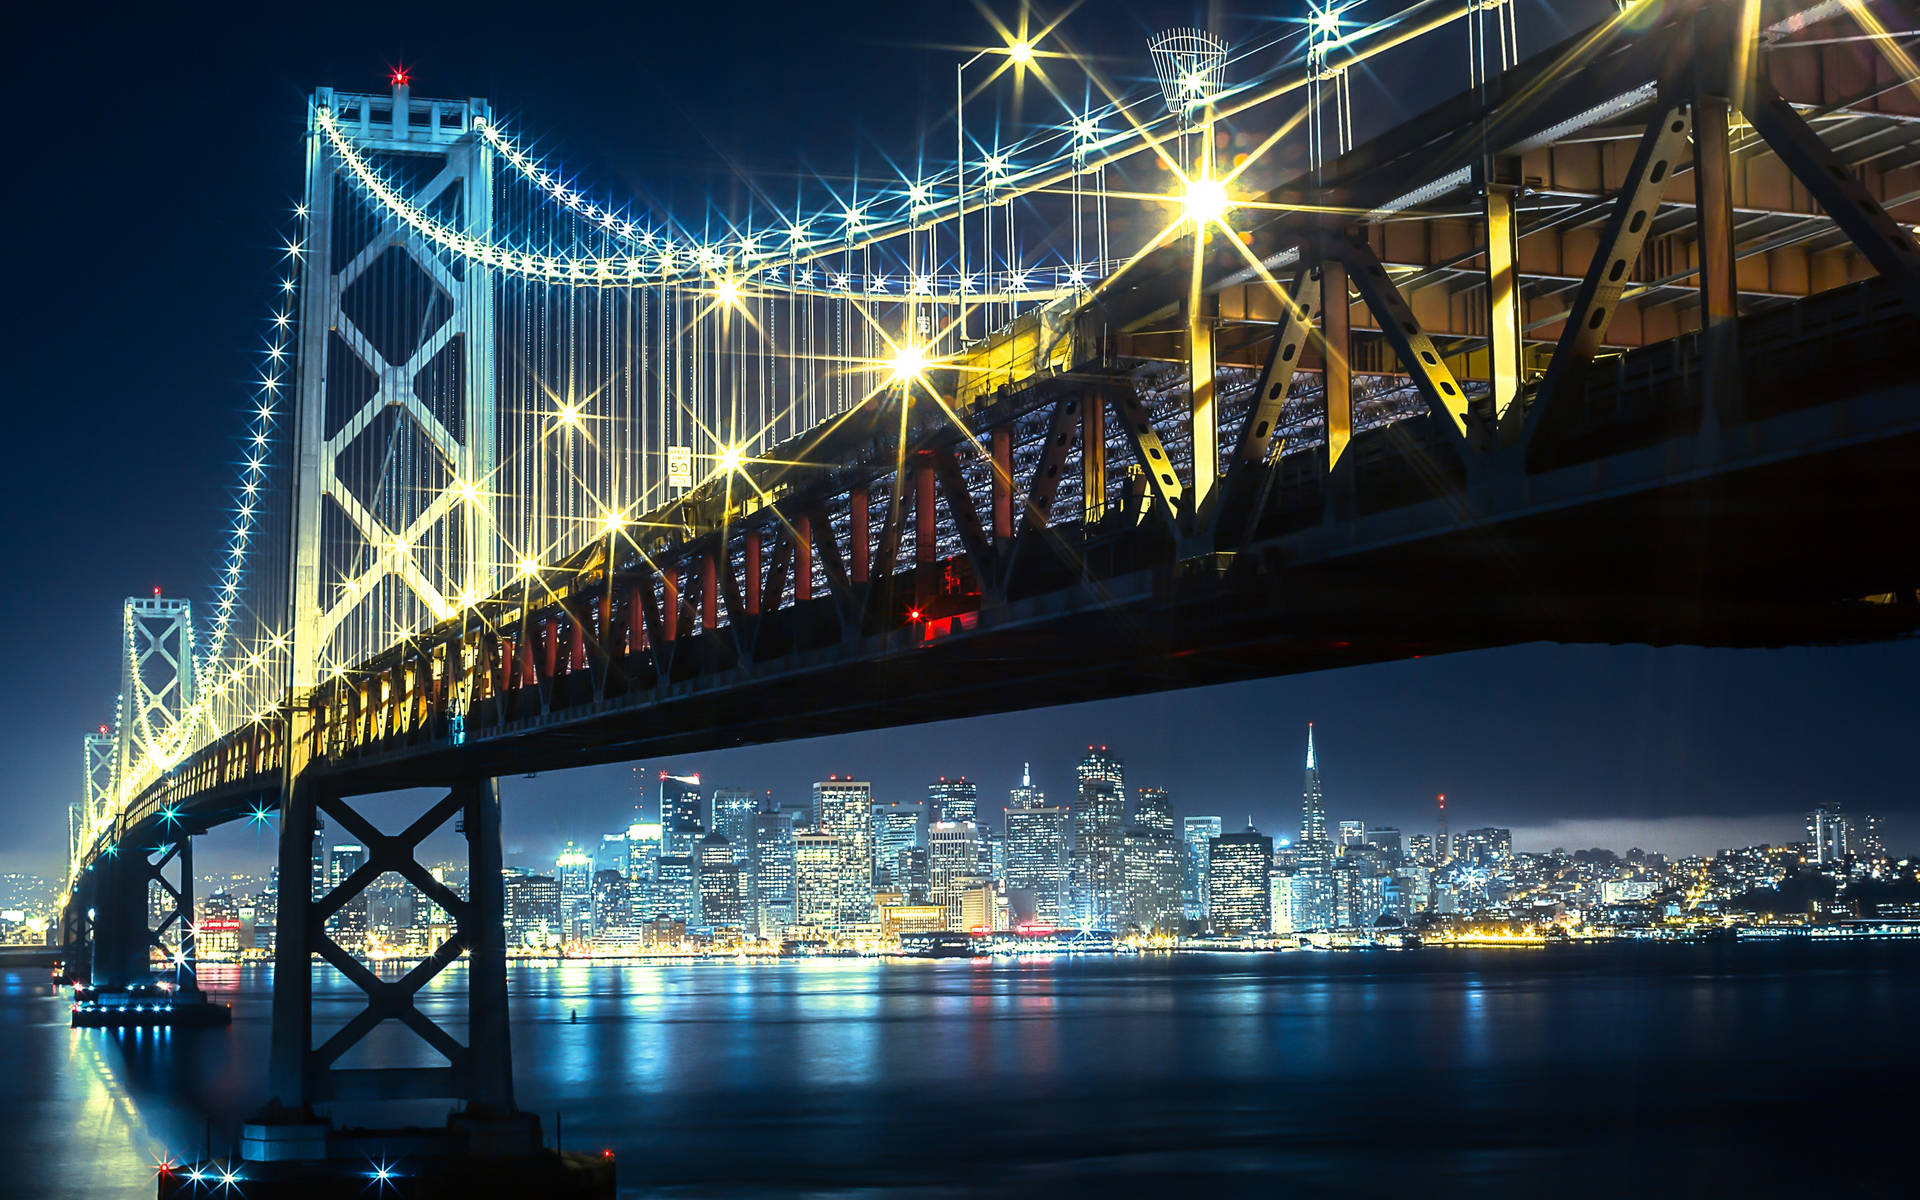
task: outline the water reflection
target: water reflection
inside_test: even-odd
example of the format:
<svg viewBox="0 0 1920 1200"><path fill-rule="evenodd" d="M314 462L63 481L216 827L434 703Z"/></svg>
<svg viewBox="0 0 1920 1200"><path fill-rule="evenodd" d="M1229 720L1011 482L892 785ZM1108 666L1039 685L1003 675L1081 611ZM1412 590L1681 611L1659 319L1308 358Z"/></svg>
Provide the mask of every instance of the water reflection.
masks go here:
<svg viewBox="0 0 1920 1200"><path fill-rule="evenodd" d="M1595 1154L1634 1157L1633 1170L1714 1171L1712 1193L1730 1190L1750 1157L1792 1175L1778 1147L1819 1144L1808 1122L1859 1138L1887 1108L1868 1109L1842 1058L1780 1053L1844 1033L1890 1071L1920 1064L1920 1039L1903 1005L1920 978L1920 946L1445 953L887 963L842 960L690 964L515 964L510 970L517 1087L522 1106L566 1123L569 1144L615 1148L628 1185L689 1195L1090 1191L1126 1197L1186 1189L1199 1177L1213 1194L1270 1193L1276 1177L1305 1190L1399 1195L1443 1176L1503 1188L1576 1177ZM208 975L206 984L236 1008L232 1029L117 1034L67 1029L64 1001L42 982L9 978L0 989L0 1059L10 1066L0 1105L27 1154L22 1186L40 1196L145 1194L154 1160L167 1150L224 1153L242 1118L264 1100L271 972L247 967ZM421 1007L464 1036L464 967L456 963L421 994ZM358 1010L358 995L328 967L315 970L316 1009L337 1026ZM423 1045L391 1022L373 1044L383 1052ZM444 1106L423 1105L413 1119L435 1120ZM382 1118L354 1109L334 1114L344 1121Z"/></svg>

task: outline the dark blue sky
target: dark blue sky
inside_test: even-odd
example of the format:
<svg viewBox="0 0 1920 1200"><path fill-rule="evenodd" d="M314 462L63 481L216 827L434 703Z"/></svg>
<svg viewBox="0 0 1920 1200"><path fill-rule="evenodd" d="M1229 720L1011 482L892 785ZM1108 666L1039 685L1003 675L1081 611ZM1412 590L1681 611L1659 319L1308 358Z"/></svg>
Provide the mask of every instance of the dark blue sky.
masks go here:
<svg viewBox="0 0 1920 1200"><path fill-rule="evenodd" d="M685 219L736 195L735 167L765 180L877 170L945 121L955 48L993 42L992 26L968 4L810 6L766 3L549 9L483 4L416 9L348 3L317 9L48 5L14 21L1 88L16 121L0 208L9 235L1 386L13 451L0 478L1 625L15 636L0 682L9 771L0 804L10 831L0 868L52 870L62 850L67 802L80 789L80 736L112 714L120 599L156 586L204 599L213 578L236 444L287 212L299 196L305 95L319 84L374 91L398 60L413 68L417 95L488 96L511 123L607 194L651 196ZM1900 848L1920 806L1912 781L1919 648L1910 643L1853 649L1746 653L1533 647L703 757L683 765L793 800L823 770L871 775L884 797L918 791L931 771L970 773L996 798L1028 757L1042 786L1064 792L1076 747L1105 740L1126 755L1133 779L1173 786L1178 810L1245 814L1279 830L1291 824L1305 721L1319 721L1334 814L1413 824L1444 789L1461 825L1492 821L1530 828L1567 820L1766 816L1774 829L1818 799L1886 813ZM1198 21L1248 43L1304 8L1102 1L1070 16L1064 30L1122 83L1145 76L1148 31ZM610 828L629 806L624 769L508 782L510 837L542 855L556 839ZM1384 122L1422 105L1404 74L1355 86L1364 121ZM1523 9L1522 48L1539 48L1599 3ZM1670 837L1716 838L1696 829L1642 825ZM1428 86L1458 68L1442 57Z"/></svg>

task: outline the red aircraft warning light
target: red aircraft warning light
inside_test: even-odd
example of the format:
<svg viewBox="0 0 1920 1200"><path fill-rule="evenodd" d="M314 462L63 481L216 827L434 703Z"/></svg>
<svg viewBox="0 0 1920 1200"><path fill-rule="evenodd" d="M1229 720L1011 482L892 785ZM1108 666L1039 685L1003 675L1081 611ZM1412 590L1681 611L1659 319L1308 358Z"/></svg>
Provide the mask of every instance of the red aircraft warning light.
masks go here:
<svg viewBox="0 0 1920 1200"><path fill-rule="evenodd" d="M390 73L390 82L394 88L406 87L410 85L410 70L402 65L394 67Z"/></svg>

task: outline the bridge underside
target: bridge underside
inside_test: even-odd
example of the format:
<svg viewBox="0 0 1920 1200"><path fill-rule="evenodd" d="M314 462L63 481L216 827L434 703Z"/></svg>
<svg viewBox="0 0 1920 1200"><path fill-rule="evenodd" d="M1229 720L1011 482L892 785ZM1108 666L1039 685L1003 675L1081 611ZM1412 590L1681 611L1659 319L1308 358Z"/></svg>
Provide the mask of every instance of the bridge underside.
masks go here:
<svg viewBox="0 0 1920 1200"><path fill-rule="evenodd" d="M1920 630L1920 563L1912 531L1920 526L1920 428L1900 436L1708 474L1667 464L1672 448L1646 452L1643 468L1670 478L1615 495L1604 494L1623 463L1567 469L1592 484L1588 500L1524 505L1511 514L1468 515L1456 499L1430 502L1442 530L1412 535L1418 515L1397 511L1266 540L1238 553L1084 580L996 608L853 640L844 639L829 600L783 614L807 649L768 663L705 670L588 713L530 716L493 729L473 713L464 745L372 747L337 764L340 784L351 792L435 784L457 773L499 774L556 769L880 728L1536 641L1749 647L1844 643L1892 638ZM1920 409L1920 389L1802 413L1796 424L1844 428L1848 414L1882 402ZM701 634L682 651L696 663L723 657ZM1103 549L1096 538L1067 549L1096 562Z"/></svg>

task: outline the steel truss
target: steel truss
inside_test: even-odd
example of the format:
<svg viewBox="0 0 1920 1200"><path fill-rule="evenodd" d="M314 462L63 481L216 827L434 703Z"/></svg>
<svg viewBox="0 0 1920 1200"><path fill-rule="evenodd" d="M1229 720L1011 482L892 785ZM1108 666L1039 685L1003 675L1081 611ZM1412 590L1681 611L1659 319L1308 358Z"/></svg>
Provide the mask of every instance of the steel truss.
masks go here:
<svg viewBox="0 0 1920 1200"><path fill-rule="evenodd" d="M361 815L322 772L309 771L298 778L283 808L279 862L281 882L277 931L271 1081L277 1107L297 1113L329 1101L449 1098L463 1102L471 1113L509 1114L514 1111L505 976L504 890L498 788L490 778L462 781L399 834L386 834ZM388 871L402 876L453 917L454 933L425 960L396 981L381 980L328 933L327 920ZM389 1019L400 1022L446 1059L445 1067L342 1069L337 1062L376 1027ZM320 1045L314 1045L311 960L316 956L337 970L365 994L366 1007ZM317 820L322 812L368 848L368 861L316 900L311 848ZM468 1026L465 1044L415 1007L417 993L464 952L468 955ZM419 843L456 817L469 845L469 896L464 900L435 878L415 857Z"/></svg>

